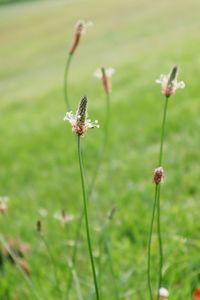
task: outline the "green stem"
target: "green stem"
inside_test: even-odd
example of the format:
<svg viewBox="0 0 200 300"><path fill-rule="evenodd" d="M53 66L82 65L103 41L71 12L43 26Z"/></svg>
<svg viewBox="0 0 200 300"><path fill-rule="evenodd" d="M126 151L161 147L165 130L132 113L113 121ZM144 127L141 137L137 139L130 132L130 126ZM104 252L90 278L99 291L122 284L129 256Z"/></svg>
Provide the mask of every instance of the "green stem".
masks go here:
<svg viewBox="0 0 200 300"><path fill-rule="evenodd" d="M107 143L108 137L108 133L110 117L110 94L106 92L106 113L104 130L104 134L102 147L99 156L91 181L88 192L88 197L90 197L93 191L94 187L97 177L102 161L102 160L105 150ZM72 259L71 262L73 266L74 267L76 263L76 259L77 253L78 242L80 238L81 227L82 225L84 214L84 208L80 215L75 235L75 243L72 255ZM67 300L69 299L69 295L72 283L72 273L70 273L68 284L67 288L66 297Z"/></svg>
<svg viewBox="0 0 200 300"><path fill-rule="evenodd" d="M56 287L57 287L57 291L58 291L60 295L60 299L64 298L62 297L62 293L60 287L59 280L56 267L56 263L54 259L53 254L52 255L51 250L44 236L42 235L44 234L40 234L41 239L46 248L49 258L49 259L51 263L55 279Z"/></svg>
<svg viewBox="0 0 200 300"><path fill-rule="evenodd" d="M170 98L166 97L165 102L163 116L163 118L161 130L160 146L159 160L158 163L159 167L160 166L162 165L163 155L163 148L164 140L165 132L166 118L167 114L168 100Z"/></svg>
<svg viewBox="0 0 200 300"><path fill-rule="evenodd" d="M38 295L34 286L32 282L28 276L26 276L19 263L18 262L18 261L14 253L12 252L7 244L8 243L4 240L3 236L0 236L1 243L2 243L4 247L7 251L15 263L18 270L24 279L27 285L32 292L36 300L40 300L41 299L39 295Z"/></svg>
<svg viewBox="0 0 200 300"><path fill-rule="evenodd" d="M157 230L158 234L159 252L159 278L158 282L157 299L159 300L159 295L158 291L162 284L162 277L163 259L163 251L162 240L161 231L160 212L160 198L161 188L159 183L158 187L157 204ZM165 133L166 122L167 110L169 97L166 97L165 99L165 103L164 108L162 126L161 130L160 147L159 160L158 162L159 166L162 166L163 158L163 149Z"/></svg>
<svg viewBox="0 0 200 300"><path fill-rule="evenodd" d="M87 199L85 187L85 183L84 176L83 166L81 150L80 136L79 135L77 139L78 143L78 146L77 144L78 150L78 155L80 171L81 181L83 198L84 210L85 221L87 240L89 253L91 264L93 276L94 283L96 295L96 299L99 300L100 300L99 292L98 287L96 273L94 260L92 251L92 247L90 235L89 223L88 218Z"/></svg>
<svg viewBox="0 0 200 300"><path fill-rule="evenodd" d="M158 190L158 186L156 183L155 188L155 196L154 200L152 216L151 220L149 236L148 245L148 256L147 273L148 285L150 297L151 300L153 300L153 297L151 283L151 244L153 231L153 227L155 215L156 210L157 198Z"/></svg>
<svg viewBox="0 0 200 300"><path fill-rule="evenodd" d="M73 55L69 54L67 59L64 73L64 98L67 110L70 111L70 105L68 95L68 77L69 69L72 57L72 56Z"/></svg>

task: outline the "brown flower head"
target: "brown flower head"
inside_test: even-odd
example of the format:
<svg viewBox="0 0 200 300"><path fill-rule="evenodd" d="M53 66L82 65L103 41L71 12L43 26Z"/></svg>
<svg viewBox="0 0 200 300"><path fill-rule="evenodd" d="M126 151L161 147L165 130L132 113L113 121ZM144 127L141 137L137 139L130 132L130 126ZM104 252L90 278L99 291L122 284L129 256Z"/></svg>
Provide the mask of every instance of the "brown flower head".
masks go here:
<svg viewBox="0 0 200 300"><path fill-rule="evenodd" d="M92 22L90 21L87 22L83 20L79 20L75 26L75 28L74 39L71 47L69 51L69 54L72 55L75 51L77 47L78 46L82 35L84 35L86 33L88 26L89 28L92 24Z"/></svg>
<svg viewBox="0 0 200 300"><path fill-rule="evenodd" d="M94 72L94 76L101 80L105 91L106 93L110 93L112 90L112 86L111 79L112 75L116 72L115 71L113 68L109 68L105 69L103 66L102 68L98 69Z"/></svg>
<svg viewBox="0 0 200 300"><path fill-rule="evenodd" d="M161 184L159 183L163 182L164 178L164 171L162 167L161 166L157 168L154 170L154 173L153 180L155 184Z"/></svg>

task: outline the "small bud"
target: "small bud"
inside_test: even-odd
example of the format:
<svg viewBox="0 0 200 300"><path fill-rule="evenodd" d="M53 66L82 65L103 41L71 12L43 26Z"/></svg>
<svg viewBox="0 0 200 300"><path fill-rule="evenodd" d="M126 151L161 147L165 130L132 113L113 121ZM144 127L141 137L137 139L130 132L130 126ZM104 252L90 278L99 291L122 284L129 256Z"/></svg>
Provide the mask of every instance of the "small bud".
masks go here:
<svg viewBox="0 0 200 300"><path fill-rule="evenodd" d="M42 231L42 223L39 219L36 224L36 228L39 233L43 232Z"/></svg>
<svg viewBox="0 0 200 300"><path fill-rule="evenodd" d="M164 178L164 171L162 167L159 167L155 169L154 174L153 180L155 184L161 184L159 183L163 182Z"/></svg>

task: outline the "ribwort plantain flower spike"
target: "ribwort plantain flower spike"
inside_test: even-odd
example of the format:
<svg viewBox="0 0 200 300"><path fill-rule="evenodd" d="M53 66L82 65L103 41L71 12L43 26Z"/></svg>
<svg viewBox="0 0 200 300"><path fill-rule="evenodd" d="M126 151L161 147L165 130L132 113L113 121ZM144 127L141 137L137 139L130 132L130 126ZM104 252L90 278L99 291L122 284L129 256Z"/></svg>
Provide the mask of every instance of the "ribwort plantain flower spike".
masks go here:
<svg viewBox="0 0 200 300"><path fill-rule="evenodd" d="M88 103L87 97L83 96L81 100L77 111L75 116L72 112L67 112L65 118L64 116L64 121L69 121L72 126L72 130L75 134L79 136L83 136L87 131L90 128L99 128L99 125L97 120L96 120L93 122L92 123L90 119L87 119L87 101Z"/></svg>
<svg viewBox="0 0 200 300"><path fill-rule="evenodd" d="M168 290L166 288L162 287L160 288L158 294L159 292L159 296L160 298L158 299L163 300L168 300L169 294Z"/></svg>
<svg viewBox="0 0 200 300"><path fill-rule="evenodd" d="M98 69L94 72L94 76L101 80L104 88L105 92L109 94L112 90L111 78L112 76L115 72L115 70L114 69L110 67L106 69L103 67Z"/></svg>
<svg viewBox="0 0 200 300"><path fill-rule="evenodd" d="M161 84L162 92L167 98L168 98L175 93L177 89L181 89L185 88L185 83L182 81L178 82L177 79L178 71L178 67L175 65L172 69L168 75L165 75L161 74L159 79L156 80L156 83Z"/></svg>
<svg viewBox="0 0 200 300"><path fill-rule="evenodd" d="M159 184L163 182L164 180L164 172L163 167L159 167L154 170L154 175L153 180L155 184Z"/></svg>
<svg viewBox="0 0 200 300"><path fill-rule="evenodd" d="M83 36L86 32L88 27L92 26L92 22L90 21L87 22L83 20L79 20L75 26L75 30L74 39L71 47L68 54L73 55L76 49L79 44L82 34Z"/></svg>

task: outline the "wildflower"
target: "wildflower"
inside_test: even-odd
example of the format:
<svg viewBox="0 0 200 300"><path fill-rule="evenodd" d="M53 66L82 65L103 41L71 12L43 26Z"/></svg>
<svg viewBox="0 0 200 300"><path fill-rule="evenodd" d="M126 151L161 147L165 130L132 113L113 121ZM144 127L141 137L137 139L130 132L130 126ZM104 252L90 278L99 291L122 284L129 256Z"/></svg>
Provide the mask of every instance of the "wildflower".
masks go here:
<svg viewBox="0 0 200 300"><path fill-rule="evenodd" d="M162 167L159 167L154 170L154 175L153 180L155 184L161 184L159 183L163 182L164 178L164 171Z"/></svg>
<svg viewBox="0 0 200 300"><path fill-rule="evenodd" d="M167 300L169 296L169 293L167 289L163 287L162 286L159 290L159 294L160 300Z"/></svg>
<svg viewBox="0 0 200 300"><path fill-rule="evenodd" d="M64 121L69 121L72 126L72 131L76 134L80 136L83 136L89 128L99 128L98 121L96 120L93 122L90 121L92 120L87 119L87 97L83 96L81 100L77 111L75 116L72 112L67 112L65 118L64 116Z"/></svg>
<svg viewBox="0 0 200 300"><path fill-rule="evenodd" d="M200 289L198 288L196 288L194 292L193 299L194 300L200 300Z"/></svg>
<svg viewBox="0 0 200 300"><path fill-rule="evenodd" d="M168 75L160 75L160 79L157 79L156 82L157 83L161 84L162 89L162 93L167 97L169 97L174 94L175 94L177 88L178 89L182 89L185 87L185 83L183 81L177 82L178 67L175 65L172 69Z"/></svg>
<svg viewBox="0 0 200 300"><path fill-rule="evenodd" d="M62 225L64 225L74 220L74 215L68 214L67 215L63 209L61 212L62 213L56 213L54 216L54 218L58 220Z"/></svg>
<svg viewBox="0 0 200 300"><path fill-rule="evenodd" d="M101 80L105 91L106 93L110 93L112 91L111 78L114 73L115 73L115 70L113 68L109 68L105 69L103 66L102 68L98 69L94 72L94 76Z"/></svg>
<svg viewBox="0 0 200 300"><path fill-rule="evenodd" d="M90 27L92 24L92 22L90 21L87 22L83 20L79 20L75 26L75 30L74 39L71 47L69 51L69 54L72 55L75 51L80 41L82 34L83 36L86 32L88 27Z"/></svg>
<svg viewBox="0 0 200 300"><path fill-rule="evenodd" d="M5 214L5 213L7 209L7 204L8 198L6 197L0 197L0 214L3 214L1 215Z"/></svg>

